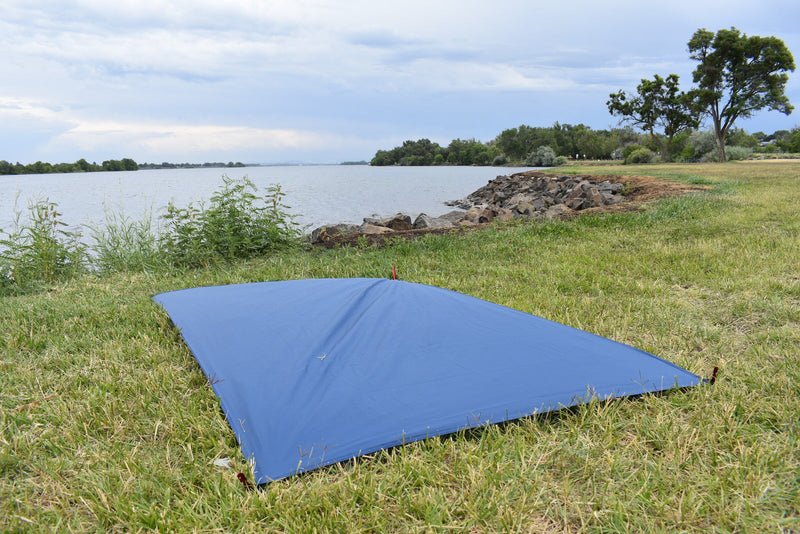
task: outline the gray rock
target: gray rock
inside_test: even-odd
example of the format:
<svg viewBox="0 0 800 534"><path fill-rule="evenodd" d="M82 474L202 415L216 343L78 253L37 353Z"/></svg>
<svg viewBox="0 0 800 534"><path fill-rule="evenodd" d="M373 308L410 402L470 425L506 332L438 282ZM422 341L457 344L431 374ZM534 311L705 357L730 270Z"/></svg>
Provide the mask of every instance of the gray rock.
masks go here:
<svg viewBox="0 0 800 534"><path fill-rule="evenodd" d="M574 211L564 204L558 204L549 208L544 214L545 218L550 219L557 218L573 212Z"/></svg>
<svg viewBox="0 0 800 534"><path fill-rule="evenodd" d="M467 221L473 223L478 223L478 219L479 219L483 210L477 207L468 209L462 218L461 222Z"/></svg>
<svg viewBox="0 0 800 534"><path fill-rule="evenodd" d="M501 208L496 210L493 217L494 220L503 221L508 221L514 218L512 210L505 208Z"/></svg>
<svg viewBox="0 0 800 534"><path fill-rule="evenodd" d="M583 209L586 202L584 199L577 197L579 198L568 198L564 204L573 210L579 210Z"/></svg>
<svg viewBox="0 0 800 534"><path fill-rule="evenodd" d="M454 210L449 212L436 218L450 222L451 224L455 224L455 223L463 218L466 211Z"/></svg>
<svg viewBox="0 0 800 534"><path fill-rule="evenodd" d="M357 228L357 232L363 234L382 234L394 232L391 228L384 226L375 225L366 223Z"/></svg>
<svg viewBox="0 0 800 534"><path fill-rule="evenodd" d="M453 226L453 222L442 218L433 218L422 212L415 220L413 224L413 229L438 228L445 228Z"/></svg>
<svg viewBox="0 0 800 534"><path fill-rule="evenodd" d="M346 224L343 223L339 224L325 225L319 227L312 231L311 238L311 242L314 243L330 240L332 236L343 234L347 234L355 232L359 230L359 226L352 224Z"/></svg>
<svg viewBox="0 0 800 534"><path fill-rule="evenodd" d="M363 222L365 225L380 226L390 228L390 229L399 231L412 229L412 222L410 216L402 213L399 213L389 217L381 219L371 218L364 218Z"/></svg>
<svg viewBox="0 0 800 534"><path fill-rule="evenodd" d="M604 205L604 198L596 187L590 187L587 192L587 199L590 203L591 207L596 207Z"/></svg>
<svg viewBox="0 0 800 534"><path fill-rule="evenodd" d="M598 189L603 193L608 192L606 193L617 194L623 189L623 185L619 183L612 183L608 181L604 181L597 185Z"/></svg>
<svg viewBox="0 0 800 534"><path fill-rule="evenodd" d="M515 211L521 215L532 216L536 210L531 203L526 201L523 201L516 205Z"/></svg>

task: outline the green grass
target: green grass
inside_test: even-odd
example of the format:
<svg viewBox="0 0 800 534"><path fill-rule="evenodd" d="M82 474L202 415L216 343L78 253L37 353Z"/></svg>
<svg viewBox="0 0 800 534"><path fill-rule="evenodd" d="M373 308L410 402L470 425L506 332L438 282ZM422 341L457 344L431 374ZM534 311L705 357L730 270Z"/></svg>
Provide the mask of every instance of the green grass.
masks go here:
<svg viewBox="0 0 800 534"><path fill-rule="evenodd" d="M651 173L712 186L709 192L655 203L637 213L585 217L565 222L495 224L486 231L400 242L383 249L368 247L278 252L267 257L193 270L168 269L85 276L49 285L45 291L0 299L0 531L247 531L676 532L793 532L800 528L800 162L743 162L732 164L602 167L603 173ZM313 277L390 276L395 264L402 279L445 287L552 319L645 349L705 377L719 365L718 383L668 395L581 406L568 412L430 439L273 483L263 492L247 493L236 479L236 471L250 472L207 381L164 313L149 300L154 293L192 286ZM213 466L217 458L232 458L232 470Z"/></svg>

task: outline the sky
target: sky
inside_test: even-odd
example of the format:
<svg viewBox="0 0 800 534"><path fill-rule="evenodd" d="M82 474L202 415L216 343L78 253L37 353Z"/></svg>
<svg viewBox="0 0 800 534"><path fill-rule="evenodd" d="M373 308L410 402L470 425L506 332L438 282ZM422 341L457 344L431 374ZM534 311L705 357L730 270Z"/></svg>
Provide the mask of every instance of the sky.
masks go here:
<svg viewBox="0 0 800 534"><path fill-rule="evenodd" d="M428 138L445 146L454 138L490 141L503 130L521 125L549 126L556 122L606 129L619 125L606 108L609 92L633 91L642 78L678 73L684 89L690 88L693 65L685 45L699 27L714 31L735 26L749 35L775 36L783 40L800 63L800 3L796 0L672 0L668 2L561 0L402 0L3 0L0 10L0 159L21 163L132 158L138 162L167 162L333 163L371 159L378 149L390 149L408 139ZM790 116L767 110L736 124L750 132L790 129L800 124L800 110ZM800 108L800 73L791 74L786 95Z"/></svg>

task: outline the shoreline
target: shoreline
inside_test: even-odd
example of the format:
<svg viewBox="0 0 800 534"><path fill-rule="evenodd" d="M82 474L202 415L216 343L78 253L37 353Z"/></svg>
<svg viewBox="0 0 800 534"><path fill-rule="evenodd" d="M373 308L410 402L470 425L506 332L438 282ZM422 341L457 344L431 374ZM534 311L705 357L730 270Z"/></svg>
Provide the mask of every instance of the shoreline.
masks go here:
<svg viewBox="0 0 800 534"><path fill-rule="evenodd" d="M377 231L370 227L367 232L358 232L359 225L328 224L318 227L315 232L328 228L335 229L319 239L313 239L309 233L311 244L318 247L333 248L340 246L355 246L361 243L383 246L393 239L415 239L427 235L440 235L452 233L458 233L485 228L495 220L506 221L517 219L541 220L546 219L567 219L590 214L638 211L642 205L660 199L708 190L708 186L690 185L642 175L619 175L561 174L537 170L532 170L497 178L515 179L541 176L578 178L592 182L598 179L622 186L624 199L612 204L590 207L585 209L564 211L540 217L528 216L516 216L506 213L499 217L495 214L481 221L479 215L477 220L473 219L464 224L455 224L443 227L425 228L389 229L387 231ZM348 231L337 231L336 226L346 226ZM385 219L386 221L396 218L405 214L399 214ZM465 200L478 191L464 197ZM375 221L367 217L363 221ZM465 217L469 210L464 210Z"/></svg>

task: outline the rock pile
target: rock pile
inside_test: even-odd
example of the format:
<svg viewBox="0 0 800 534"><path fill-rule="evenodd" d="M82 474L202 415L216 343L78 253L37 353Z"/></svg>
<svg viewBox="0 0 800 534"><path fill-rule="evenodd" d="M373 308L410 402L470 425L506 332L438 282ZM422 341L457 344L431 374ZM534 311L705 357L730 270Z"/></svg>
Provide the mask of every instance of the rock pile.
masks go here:
<svg viewBox="0 0 800 534"><path fill-rule="evenodd" d="M346 224L322 225L311 233L312 243L327 241L338 234L388 234L394 232L420 229L468 226L499 220L507 220L524 217L551 219L589 208L617 204L623 200L622 184L605 181L600 183L577 176L557 176L538 173L522 173L509 176L499 176L465 198L445 203L465 211L456 210L438 217L431 217L422 213L412 222L411 216L400 213L388 218L364 218L362 225Z"/></svg>
<svg viewBox="0 0 800 534"><path fill-rule="evenodd" d="M465 211L455 210L438 217L432 217L422 212L413 222L409 215L401 213L385 218L364 218L362 225L348 224L344 223L320 226L311 232L311 243L326 241L339 234L385 234L398 231L419 230L433 228L448 228L460 225L466 214Z"/></svg>
<svg viewBox="0 0 800 534"><path fill-rule="evenodd" d="M538 173L527 173L508 176L499 176L484 186L463 199L446 203L463 209L486 208L497 210L510 210L514 217L524 216L528 217L549 218L589 208L617 204L623 200L622 192L623 184L606 181L600 183L578 176L557 176Z"/></svg>

